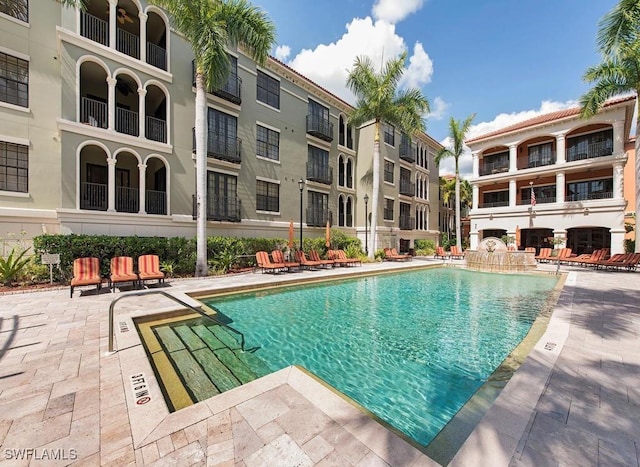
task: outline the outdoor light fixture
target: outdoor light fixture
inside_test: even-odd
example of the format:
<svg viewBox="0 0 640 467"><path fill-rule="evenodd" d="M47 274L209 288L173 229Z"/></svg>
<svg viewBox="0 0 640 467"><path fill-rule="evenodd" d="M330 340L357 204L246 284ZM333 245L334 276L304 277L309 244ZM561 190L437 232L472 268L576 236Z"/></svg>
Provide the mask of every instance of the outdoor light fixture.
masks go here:
<svg viewBox="0 0 640 467"><path fill-rule="evenodd" d="M303 219L303 190L304 188L305 182L301 177L298 182L300 193L300 251L302 251L303 241L303 229L302 225Z"/></svg>
<svg viewBox="0 0 640 467"><path fill-rule="evenodd" d="M367 194L364 195L365 211L365 252L368 256L368 204L369 198Z"/></svg>

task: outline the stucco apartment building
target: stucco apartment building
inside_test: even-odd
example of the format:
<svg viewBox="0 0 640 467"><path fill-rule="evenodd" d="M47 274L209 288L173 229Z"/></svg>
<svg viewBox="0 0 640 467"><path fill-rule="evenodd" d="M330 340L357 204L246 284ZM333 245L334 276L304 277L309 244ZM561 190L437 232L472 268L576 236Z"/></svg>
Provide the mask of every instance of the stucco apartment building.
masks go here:
<svg viewBox="0 0 640 467"><path fill-rule="evenodd" d="M538 248L554 246L550 239L557 238L566 240L561 246L570 247L576 254L589 253L598 248L610 248L612 254L624 252L625 220L629 221L635 209L635 153L630 135L636 96L610 99L596 116L587 120L579 118L580 109L576 107L547 114L466 141L473 154L473 174L470 181L473 189L473 203L470 215L471 230L470 234L471 248L475 249L482 238L520 235L520 248L531 246Z"/></svg>
<svg viewBox="0 0 640 467"><path fill-rule="evenodd" d="M171 29L166 12L138 0L89 0L86 12L64 7L56 0L7 0L0 11L0 233L26 231L28 238L43 232L151 236L194 236L195 168L193 138L195 92L191 47ZM299 227L302 202L304 236L322 236L327 222L365 240L365 194L371 197L370 179L365 176L372 166L373 124L356 130L345 124L352 106L272 57L262 68L239 50L228 50L233 69L226 85L208 93L208 231L210 235L285 237L291 220ZM426 134L412 140L386 125L383 145L384 169L378 227L378 246L410 246L416 238L438 238L438 174L432 156L440 145ZM302 194L298 181L304 180Z"/></svg>

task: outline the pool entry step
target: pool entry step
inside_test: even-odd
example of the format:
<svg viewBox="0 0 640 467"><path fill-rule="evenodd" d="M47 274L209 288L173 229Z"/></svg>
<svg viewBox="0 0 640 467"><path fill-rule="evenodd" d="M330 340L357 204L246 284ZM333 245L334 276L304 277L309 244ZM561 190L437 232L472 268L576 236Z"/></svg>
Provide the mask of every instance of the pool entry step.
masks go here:
<svg viewBox="0 0 640 467"><path fill-rule="evenodd" d="M200 318L183 321L153 325L151 329L158 345L147 345L147 350L151 356L155 371L164 392L170 411L175 411L246 383L272 372L261 359L249 351L243 351L239 342L234 335L223 327Z"/></svg>

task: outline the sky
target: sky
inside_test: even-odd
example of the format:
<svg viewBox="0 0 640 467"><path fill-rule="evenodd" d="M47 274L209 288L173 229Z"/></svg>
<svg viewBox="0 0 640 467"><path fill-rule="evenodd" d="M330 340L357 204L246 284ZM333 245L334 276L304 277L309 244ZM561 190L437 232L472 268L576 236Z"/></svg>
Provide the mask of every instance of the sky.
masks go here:
<svg viewBox="0 0 640 467"><path fill-rule="evenodd" d="M400 88L419 87L430 102L430 112L425 118L427 134L447 147L450 117L462 121L471 114L476 114L467 139L487 133L538 115L578 105L579 97L590 88L581 78L587 68L600 62L596 39L600 19L617 4L617 0L252 0L253 4L262 8L276 25L277 43L272 55L353 105L356 99L344 84L357 56L368 55L379 65L405 51L409 54ZM468 152L460 160L460 171L463 178L471 175L471 156ZM441 163L440 174L454 173L453 158Z"/></svg>

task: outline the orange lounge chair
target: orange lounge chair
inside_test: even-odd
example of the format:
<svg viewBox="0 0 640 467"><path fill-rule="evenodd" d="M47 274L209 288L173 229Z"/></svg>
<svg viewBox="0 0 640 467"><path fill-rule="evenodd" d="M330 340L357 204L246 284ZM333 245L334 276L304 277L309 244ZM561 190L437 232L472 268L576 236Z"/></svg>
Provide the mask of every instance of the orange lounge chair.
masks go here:
<svg viewBox="0 0 640 467"><path fill-rule="evenodd" d="M148 255L143 255L138 257L138 273L140 284L142 287L145 281L150 280L158 280L158 284L164 283L165 275L160 269L159 256L150 254Z"/></svg>
<svg viewBox="0 0 640 467"><path fill-rule="evenodd" d="M76 258L73 263L73 277L70 283L70 297L72 299L74 287L92 285L96 285L96 290L99 291L102 286L102 278L100 274L100 263L98 258L92 257Z"/></svg>
<svg viewBox="0 0 640 467"><path fill-rule="evenodd" d="M132 257L121 256L111 258L110 267L111 274L109 278L109 284L111 289L115 292L115 285L119 283L131 282L134 288L137 287L139 279L138 274L135 273L133 265L133 261Z"/></svg>
<svg viewBox="0 0 640 467"><path fill-rule="evenodd" d="M404 261L409 260L409 262L412 258L411 255L399 254L398 254L396 249L394 248L385 248L384 250L385 258L386 260L395 261Z"/></svg>
<svg viewBox="0 0 640 467"><path fill-rule="evenodd" d="M601 250L597 249L590 254L587 253L572 257L566 258L562 261L566 264L580 264L586 261L590 261L592 260L597 261L599 257Z"/></svg>
<svg viewBox="0 0 640 467"><path fill-rule="evenodd" d="M316 250L312 249L309 254L311 261L320 262L322 266L324 266L328 268L332 267L335 265L335 261L331 259L323 259L321 258Z"/></svg>
<svg viewBox="0 0 640 467"><path fill-rule="evenodd" d="M291 268L299 269L301 265L299 262L289 261L285 261L284 255L281 250L277 249L272 251L271 255L273 259L274 263L280 263L284 264L288 272Z"/></svg>
<svg viewBox="0 0 640 467"><path fill-rule="evenodd" d="M354 266L362 263L360 259L354 258L348 258L343 250L329 250L328 253L329 258L334 260L337 265L344 266Z"/></svg>
<svg viewBox="0 0 640 467"><path fill-rule="evenodd" d="M276 273L287 270L284 263L276 263L271 261L267 252L265 251L257 251L256 254L256 260L259 268L261 268L263 273L267 272Z"/></svg>
<svg viewBox="0 0 640 467"><path fill-rule="evenodd" d="M604 248L600 250L595 250L598 252L593 258L580 261L580 265L585 267L593 265L594 267L599 261L603 261L608 259L609 252L609 248Z"/></svg>
<svg viewBox="0 0 640 467"><path fill-rule="evenodd" d="M625 261L628 261L630 255L626 254L615 254L610 258L606 260L601 260L594 263L595 269L602 267L606 269L615 269L619 267L623 266Z"/></svg>
<svg viewBox="0 0 640 467"><path fill-rule="evenodd" d="M436 246L436 251L434 254L434 259L437 258L442 258L443 260L450 257L451 256L450 253L446 252L442 246L438 246L437 248Z"/></svg>
<svg viewBox="0 0 640 467"><path fill-rule="evenodd" d="M534 258L539 262L549 261L551 259L551 255L552 249L550 248L541 248L539 254Z"/></svg>
<svg viewBox="0 0 640 467"><path fill-rule="evenodd" d="M320 261L316 261L307 259L306 255L303 250L300 250L296 251L296 258L300 263L302 266L308 269L313 269L322 266L322 264Z"/></svg>
<svg viewBox="0 0 640 467"><path fill-rule="evenodd" d="M457 246L458 245L452 245L450 248L450 256L453 258L460 259L464 259L465 252L460 252Z"/></svg>

